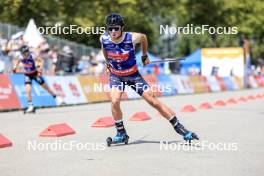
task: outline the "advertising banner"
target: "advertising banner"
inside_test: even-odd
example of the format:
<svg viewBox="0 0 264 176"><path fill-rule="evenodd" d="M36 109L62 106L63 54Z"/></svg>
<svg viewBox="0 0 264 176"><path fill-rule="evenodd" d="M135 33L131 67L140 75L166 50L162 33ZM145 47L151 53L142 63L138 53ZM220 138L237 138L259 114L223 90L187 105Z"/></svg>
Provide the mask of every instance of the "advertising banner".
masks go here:
<svg viewBox="0 0 264 176"><path fill-rule="evenodd" d="M243 77L244 75L244 62L243 49L241 48L203 48L202 51L201 67L202 75L207 76L218 76L222 77L233 76Z"/></svg>
<svg viewBox="0 0 264 176"><path fill-rule="evenodd" d="M97 102L104 101L108 100L108 98L105 93L105 91L106 91L103 83L101 82L99 77L91 76L79 76L77 77L79 81L85 96L87 100L87 102Z"/></svg>
<svg viewBox="0 0 264 176"><path fill-rule="evenodd" d="M20 107L19 99L18 98L15 91L14 87L13 87L9 78L8 75L0 74L0 106L0 110L7 109L19 109Z"/></svg>
<svg viewBox="0 0 264 176"><path fill-rule="evenodd" d="M106 90L108 90L104 92L109 100L110 100L110 89L111 91L109 81L109 75L102 75L104 76L100 76L100 80L103 85L104 85L105 89ZM127 96L126 91L124 91L124 93L122 95L121 99L124 100L128 99L128 94Z"/></svg>
<svg viewBox="0 0 264 176"><path fill-rule="evenodd" d="M75 76L48 76L46 77L48 85L55 91L57 95L61 96L66 104L75 104L86 103L87 101L78 80Z"/></svg>
<svg viewBox="0 0 264 176"><path fill-rule="evenodd" d="M36 107L55 106L56 106L56 103L53 97L37 83L34 80L32 83L32 94L31 92L32 97L32 101L34 106ZM23 109L24 108L28 106L28 105L25 88L24 79L24 75L22 74L12 74L14 75L10 75L10 78L17 94L17 95L19 98L20 103Z"/></svg>
<svg viewBox="0 0 264 176"><path fill-rule="evenodd" d="M223 77L224 83L225 83L225 87L229 90L235 90L235 86L233 82L230 77Z"/></svg>
<svg viewBox="0 0 264 176"><path fill-rule="evenodd" d="M210 87L206 79L206 77L200 76L189 76L190 81L195 93L208 92L210 91Z"/></svg>
<svg viewBox="0 0 264 176"><path fill-rule="evenodd" d="M162 92L159 90L158 85L158 80L156 75L152 74L150 75L143 76L145 80L151 87L152 91L153 91L155 96L162 96Z"/></svg>
<svg viewBox="0 0 264 176"><path fill-rule="evenodd" d="M210 86L210 88L212 91L213 92L217 92L221 91L221 89L219 85L215 76L207 76L207 80Z"/></svg>
<svg viewBox="0 0 264 176"><path fill-rule="evenodd" d="M176 88L172 81L172 80L169 76L161 74L159 75L157 75L158 83L159 87L158 87L160 91L161 91L164 96L175 95L177 92Z"/></svg>

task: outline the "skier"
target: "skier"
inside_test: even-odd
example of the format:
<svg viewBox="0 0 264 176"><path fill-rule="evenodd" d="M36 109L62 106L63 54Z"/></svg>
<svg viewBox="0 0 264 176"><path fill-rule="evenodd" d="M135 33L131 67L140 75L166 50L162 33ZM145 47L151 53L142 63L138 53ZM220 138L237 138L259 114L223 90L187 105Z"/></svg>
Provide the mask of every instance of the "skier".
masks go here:
<svg viewBox="0 0 264 176"><path fill-rule="evenodd" d="M115 120L115 124L117 131L117 135L114 137L106 140L109 146L111 142L116 143L124 142L127 143L129 137L126 132L122 119L122 112L120 106L120 102L122 94L126 85L130 86L133 89L149 103L153 107L160 112L160 114L170 122L174 129L177 133L183 136L184 140L190 141L194 139L199 140L198 136L194 133L186 129L179 121L175 114L171 109L161 102L155 97L148 84L143 78L140 74L137 68L136 62L135 51L135 46L137 43L141 43L142 57L142 61L144 66L150 63L147 55L147 51L148 43L146 35L141 33L129 32L124 32L124 20L122 16L116 13L112 13L106 17L106 23L107 31L100 38L101 46L106 62L107 67L110 73L109 78L110 85L111 91L111 108L113 117Z"/></svg>
<svg viewBox="0 0 264 176"><path fill-rule="evenodd" d="M40 85L49 93L54 97L58 105L60 105L64 103L62 98L58 96L48 87L43 78L41 75L41 69L39 68L37 68L35 61L31 52L30 51L28 46L27 45L23 45L20 49L21 54L18 59L14 66L13 71L13 73L16 73L17 69L18 66L20 62L23 64L25 79L26 94L27 96L28 106L26 110L25 109L25 113L28 113L35 112L35 109L32 103L31 88L32 90L32 80L34 80Z"/></svg>

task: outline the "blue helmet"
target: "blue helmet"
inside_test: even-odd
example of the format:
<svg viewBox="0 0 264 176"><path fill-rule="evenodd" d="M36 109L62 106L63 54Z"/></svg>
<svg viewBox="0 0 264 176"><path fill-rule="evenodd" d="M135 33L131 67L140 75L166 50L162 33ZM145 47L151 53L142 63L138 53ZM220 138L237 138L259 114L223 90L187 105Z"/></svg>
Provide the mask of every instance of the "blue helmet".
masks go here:
<svg viewBox="0 0 264 176"><path fill-rule="evenodd" d="M29 47L27 45L23 45L20 49L20 52L23 54L27 52L29 52Z"/></svg>
<svg viewBox="0 0 264 176"><path fill-rule="evenodd" d="M120 14L114 13L112 13L106 17L106 24L107 28L109 26L113 26L117 25L124 26L124 19Z"/></svg>

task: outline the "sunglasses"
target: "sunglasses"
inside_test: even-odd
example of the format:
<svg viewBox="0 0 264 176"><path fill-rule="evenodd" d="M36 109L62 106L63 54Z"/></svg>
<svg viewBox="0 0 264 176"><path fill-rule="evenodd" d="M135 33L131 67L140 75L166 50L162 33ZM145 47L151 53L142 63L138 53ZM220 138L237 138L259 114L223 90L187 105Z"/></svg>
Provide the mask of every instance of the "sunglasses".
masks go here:
<svg viewBox="0 0 264 176"><path fill-rule="evenodd" d="M22 55L26 55L30 52L28 51L24 52L23 51Z"/></svg>
<svg viewBox="0 0 264 176"><path fill-rule="evenodd" d="M108 31L110 31L110 32L114 30L114 31L118 31L122 28L120 27L108 27Z"/></svg>

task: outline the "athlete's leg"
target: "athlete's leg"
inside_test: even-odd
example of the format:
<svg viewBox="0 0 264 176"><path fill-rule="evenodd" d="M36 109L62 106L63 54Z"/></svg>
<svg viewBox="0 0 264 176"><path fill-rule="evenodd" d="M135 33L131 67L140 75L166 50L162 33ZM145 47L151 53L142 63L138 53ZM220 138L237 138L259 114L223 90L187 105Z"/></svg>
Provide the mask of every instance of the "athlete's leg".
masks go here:
<svg viewBox="0 0 264 176"><path fill-rule="evenodd" d="M55 98L56 98L56 94L52 91L46 83L42 83L41 86L50 94Z"/></svg>
<svg viewBox="0 0 264 176"><path fill-rule="evenodd" d="M171 109L161 102L155 97L153 92L149 89L147 89L142 95L143 98L153 107L165 118L169 120L170 120L171 117L175 116L175 111L174 113Z"/></svg>
<svg viewBox="0 0 264 176"><path fill-rule="evenodd" d="M121 97L123 93L123 91L122 91L117 88L112 88L111 91L111 96L110 94L111 98L110 96L111 100L111 109L113 117L116 121L121 120L122 120L122 113L120 105Z"/></svg>
<svg viewBox="0 0 264 176"><path fill-rule="evenodd" d="M33 104L32 101L32 93L31 95L32 89L32 77L28 75L25 75L25 84L26 94L27 98L28 106L26 110L26 112L30 112L34 110Z"/></svg>
<svg viewBox="0 0 264 176"><path fill-rule="evenodd" d="M41 85L41 87L45 89L49 94L53 96L53 97L56 101L58 105L60 105L64 103L63 99L55 94L45 82L42 76L37 75L37 76L34 77L34 79L37 83Z"/></svg>
<svg viewBox="0 0 264 176"><path fill-rule="evenodd" d="M40 74L39 76L37 72L36 75L35 74L33 78L40 86L41 84L42 89L43 88L51 95L55 98L56 98L56 94L51 90L45 82L42 76Z"/></svg>
<svg viewBox="0 0 264 176"><path fill-rule="evenodd" d="M42 86L42 87L51 94L57 103L57 105L60 105L65 104L64 100L59 96L56 95L49 87L46 83L44 83L40 85Z"/></svg>
<svg viewBox="0 0 264 176"><path fill-rule="evenodd" d="M162 116L169 120L169 121L173 127L176 132L184 137L185 140L188 140L199 139L197 135L196 134L191 132L184 127L179 121L174 112L164 104L159 101L154 95L152 91L149 89L145 91L144 92L142 95L143 98L152 106L162 114Z"/></svg>
<svg viewBox="0 0 264 176"><path fill-rule="evenodd" d="M113 117L115 120L115 125L117 130L117 134L113 139L114 142L123 142L127 137L126 131L124 126L122 118L123 118L121 109L120 105L121 97L123 93L124 89L124 84L119 77L118 77L114 75L110 75L110 83L111 91L110 95L111 101L111 109Z"/></svg>
<svg viewBox="0 0 264 176"><path fill-rule="evenodd" d="M32 89L32 85L30 83L26 83L25 86L26 90L27 100L28 102L32 103L32 97L31 93Z"/></svg>
<svg viewBox="0 0 264 176"><path fill-rule="evenodd" d="M168 107L164 104L159 101L154 95L154 94L151 90L149 85L139 73L136 73L128 78L127 85L128 85L133 89L141 96L153 107L160 112L161 115L165 118L169 120L171 117L175 116L175 112L174 112Z"/></svg>
<svg viewBox="0 0 264 176"><path fill-rule="evenodd" d="M134 81L129 82L129 85L140 95L153 107L158 111L159 111L164 118L168 119L171 124L176 132L184 137L185 140L189 140L198 139L197 135L188 130L181 124L173 111L168 107L164 104L159 101L154 95L154 94L149 87L150 87L146 82L140 74L133 79Z"/></svg>

